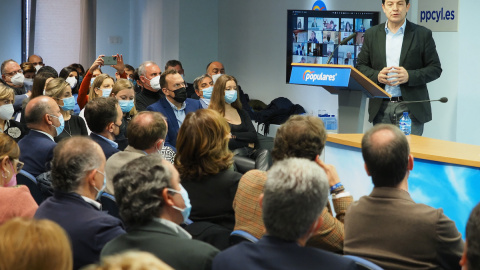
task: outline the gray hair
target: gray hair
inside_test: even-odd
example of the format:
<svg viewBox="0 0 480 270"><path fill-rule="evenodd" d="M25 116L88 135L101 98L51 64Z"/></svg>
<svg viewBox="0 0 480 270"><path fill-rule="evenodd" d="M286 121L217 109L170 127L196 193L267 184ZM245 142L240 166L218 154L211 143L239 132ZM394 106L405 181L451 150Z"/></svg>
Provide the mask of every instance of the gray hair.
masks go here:
<svg viewBox="0 0 480 270"><path fill-rule="evenodd" d="M52 179L52 183L54 190L60 191L66 193L75 192L84 180L89 172L101 166L103 153L98 150L98 144L88 137L76 136L63 140L54 148L54 156L52 162L52 169L51 173Z"/></svg>
<svg viewBox="0 0 480 270"><path fill-rule="evenodd" d="M146 66L150 64L157 65L155 62L151 61L146 61L142 63L138 68L138 75L141 76L145 76L146 72Z"/></svg>
<svg viewBox="0 0 480 270"><path fill-rule="evenodd" d="M127 225L143 225L155 218L160 216L164 203L162 195L163 189L172 187L171 183L172 173L165 163L160 155L148 155L133 160L125 165L113 178L114 192L116 201L119 208L120 215Z"/></svg>
<svg viewBox="0 0 480 270"><path fill-rule="evenodd" d="M199 85L202 80L208 77L209 78L213 80L211 76L208 74L204 74L198 77L194 80L193 85L195 90L199 90Z"/></svg>
<svg viewBox="0 0 480 270"><path fill-rule="evenodd" d="M289 241L296 241L305 235L314 222L317 220L327 203L329 186L326 174L322 168L314 162L303 158L287 158L274 164L268 172L267 179L264 188L263 209L263 220L268 234Z"/></svg>

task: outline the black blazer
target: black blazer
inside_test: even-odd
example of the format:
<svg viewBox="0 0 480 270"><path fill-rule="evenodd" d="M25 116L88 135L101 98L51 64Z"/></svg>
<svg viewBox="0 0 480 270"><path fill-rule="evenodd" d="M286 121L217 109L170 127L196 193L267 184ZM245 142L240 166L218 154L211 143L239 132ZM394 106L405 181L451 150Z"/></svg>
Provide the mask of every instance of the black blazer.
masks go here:
<svg viewBox="0 0 480 270"><path fill-rule="evenodd" d="M155 221L151 221L144 226L134 226L128 229L127 234L120 236L106 244L101 253L102 258L109 255L120 253L124 251L134 249L149 252L156 256L167 264L177 270L186 270L211 269L212 260L219 251L208 244L199 241L181 237L172 229L161 223Z"/></svg>
<svg viewBox="0 0 480 270"><path fill-rule="evenodd" d="M38 219L46 218L59 224L67 233L71 242L73 251L74 269L78 269L86 265L98 262L99 260L100 252L105 244L109 241L118 236L125 233L122 222L118 219L99 210L92 205L88 203L79 195L75 193L67 193L55 192L53 196L44 201L39 207L34 217Z"/></svg>
<svg viewBox="0 0 480 270"><path fill-rule="evenodd" d="M104 139L102 138L98 135L92 132L90 135L91 139L92 139L99 144L103 151L105 155L106 159L107 159L114 154L118 152L121 152L116 148L115 148L108 142Z"/></svg>
<svg viewBox="0 0 480 270"><path fill-rule="evenodd" d="M211 175L202 177L198 180L187 179L182 177L182 184L188 193L192 206L190 217L191 221L208 221L225 227L232 230L235 224L235 216L233 208L233 204L239 181L242 176L243 175L232 170L224 170L215 175Z"/></svg>
<svg viewBox="0 0 480 270"><path fill-rule="evenodd" d="M440 77L442 72L441 65L436 49L431 30L419 25L412 23L407 20L404 35L399 64L408 71L409 79L407 83L400 85L403 99L407 101L422 100L430 100L426 84ZM357 69L374 82L378 84L384 89L385 85L378 82L378 74L386 65L386 40L385 23L367 29L364 36L364 43L357 60ZM418 121L422 123L429 122L432 118L431 106L429 102L420 103L406 104L408 108ZM373 98L369 102L369 121L372 122L381 107L382 99Z"/></svg>
<svg viewBox="0 0 480 270"><path fill-rule="evenodd" d="M20 155L19 160L25 163L23 169L31 174L35 177L49 170L50 166L49 162L53 159L53 150L57 144L46 135L42 133L35 130L31 130L28 135L27 135L20 140L18 144L20 149Z"/></svg>

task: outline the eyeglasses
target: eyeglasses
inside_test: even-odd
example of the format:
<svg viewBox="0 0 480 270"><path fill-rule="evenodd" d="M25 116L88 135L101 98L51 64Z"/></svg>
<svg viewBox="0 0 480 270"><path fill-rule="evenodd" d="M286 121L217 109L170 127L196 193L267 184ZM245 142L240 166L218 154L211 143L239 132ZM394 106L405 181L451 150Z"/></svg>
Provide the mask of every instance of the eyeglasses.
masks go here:
<svg viewBox="0 0 480 270"><path fill-rule="evenodd" d="M11 73L7 73L3 74L6 75L10 77L12 77L18 73L23 74L23 70L22 69L18 69L20 70L9 72Z"/></svg>
<svg viewBox="0 0 480 270"><path fill-rule="evenodd" d="M20 161L18 160L20 159L13 159L14 162L16 162L16 167L15 165L16 169L15 167L17 173L21 171L24 165L24 163Z"/></svg>
<svg viewBox="0 0 480 270"><path fill-rule="evenodd" d="M35 66L38 65L42 65L43 67L44 63L42 62L31 62L31 64Z"/></svg>

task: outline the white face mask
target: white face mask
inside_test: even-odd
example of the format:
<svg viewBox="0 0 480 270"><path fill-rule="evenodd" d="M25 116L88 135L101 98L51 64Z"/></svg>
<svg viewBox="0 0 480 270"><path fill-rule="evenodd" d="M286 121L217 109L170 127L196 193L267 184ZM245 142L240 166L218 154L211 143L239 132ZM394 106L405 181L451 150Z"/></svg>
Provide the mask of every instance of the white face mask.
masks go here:
<svg viewBox="0 0 480 270"><path fill-rule="evenodd" d="M12 118L14 111L13 104L7 104L0 106L0 119L5 120L9 120Z"/></svg>
<svg viewBox="0 0 480 270"><path fill-rule="evenodd" d="M218 74L212 75L212 79L214 84L215 84L216 80L221 76L225 74L220 74L222 73Z"/></svg>
<svg viewBox="0 0 480 270"><path fill-rule="evenodd" d="M37 72L41 69L40 68L44 67L40 65L36 65L35 68Z"/></svg>
<svg viewBox="0 0 480 270"><path fill-rule="evenodd" d="M155 77L150 80L150 86L155 90L159 90L161 89L160 84L160 75L159 75Z"/></svg>
<svg viewBox="0 0 480 270"><path fill-rule="evenodd" d="M68 77L65 81L71 85L69 86L73 89L76 85L77 83L77 79L74 77Z"/></svg>
<svg viewBox="0 0 480 270"><path fill-rule="evenodd" d="M16 74L12 77L11 78L11 82L16 86L22 86L24 82L25 78L23 74L22 73L18 73Z"/></svg>

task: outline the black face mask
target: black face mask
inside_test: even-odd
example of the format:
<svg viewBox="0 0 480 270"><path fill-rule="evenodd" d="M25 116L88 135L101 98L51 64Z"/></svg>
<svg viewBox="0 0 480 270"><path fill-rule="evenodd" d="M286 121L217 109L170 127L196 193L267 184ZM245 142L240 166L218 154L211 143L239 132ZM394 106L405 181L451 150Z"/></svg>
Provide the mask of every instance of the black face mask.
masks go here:
<svg viewBox="0 0 480 270"><path fill-rule="evenodd" d="M177 102L182 103L186 100L187 96L186 88L184 87L183 87L174 91L175 97L172 98Z"/></svg>

